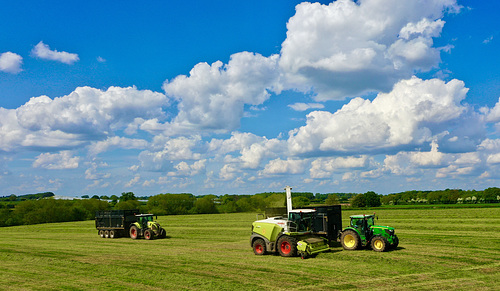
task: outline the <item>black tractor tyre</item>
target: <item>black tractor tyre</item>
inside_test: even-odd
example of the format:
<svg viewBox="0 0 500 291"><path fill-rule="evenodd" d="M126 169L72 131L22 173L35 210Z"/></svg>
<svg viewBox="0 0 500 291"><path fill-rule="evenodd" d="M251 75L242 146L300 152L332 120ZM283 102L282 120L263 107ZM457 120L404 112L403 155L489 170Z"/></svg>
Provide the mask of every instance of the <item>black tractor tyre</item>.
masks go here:
<svg viewBox="0 0 500 291"><path fill-rule="evenodd" d="M359 248L361 243L359 235L354 231L352 230L346 230L342 232L340 239L340 241L344 250L355 250Z"/></svg>
<svg viewBox="0 0 500 291"><path fill-rule="evenodd" d="M131 238L133 239L137 239L139 235L139 231L137 227L134 225L133 224L130 228L129 233Z"/></svg>
<svg viewBox="0 0 500 291"><path fill-rule="evenodd" d="M394 235L393 242L390 246L391 249L395 249L397 248L399 244L399 240L397 236L398 235Z"/></svg>
<svg viewBox="0 0 500 291"><path fill-rule="evenodd" d="M371 246L372 250L376 251L381 252L385 251L388 247L388 242L386 238L381 236L376 236L371 239Z"/></svg>
<svg viewBox="0 0 500 291"><path fill-rule="evenodd" d="M166 237L166 233L165 229L162 228L160 231L159 238L165 238Z"/></svg>
<svg viewBox="0 0 500 291"><path fill-rule="evenodd" d="M263 239L257 239L253 242L252 247L255 255L265 255L266 253L266 247L265 243Z"/></svg>
<svg viewBox="0 0 500 291"><path fill-rule="evenodd" d="M284 257L293 257L297 255L297 241L295 238L285 235L278 240L277 248L280 255Z"/></svg>
<svg viewBox="0 0 500 291"><path fill-rule="evenodd" d="M150 240L154 239L154 233L151 229L147 229L146 231L145 229L144 236L146 240Z"/></svg>

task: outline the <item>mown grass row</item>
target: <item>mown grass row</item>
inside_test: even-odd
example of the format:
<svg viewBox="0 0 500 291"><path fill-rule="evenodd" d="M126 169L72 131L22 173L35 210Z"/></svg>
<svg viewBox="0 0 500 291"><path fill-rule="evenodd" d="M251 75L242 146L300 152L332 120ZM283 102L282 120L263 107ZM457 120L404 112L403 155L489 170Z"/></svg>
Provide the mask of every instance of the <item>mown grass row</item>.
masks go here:
<svg viewBox="0 0 500 291"><path fill-rule="evenodd" d="M495 290L500 272L500 208L463 208L457 209L389 209L377 211L379 224L394 226L400 239L400 246L397 250L381 253L369 250L343 251L340 246L304 261L299 258L283 258L275 255L255 256L249 244L251 224L257 216L250 213L159 217L159 221L166 229L169 236L165 239L149 241L125 238L113 239L101 239L97 234L92 221L23 226L0 228L0 289L15 290L90 290L133 290L138 289L161 290L285 290L336 289L400 290L419 289ZM364 213L359 210L343 212L343 225L347 224L349 215Z"/></svg>

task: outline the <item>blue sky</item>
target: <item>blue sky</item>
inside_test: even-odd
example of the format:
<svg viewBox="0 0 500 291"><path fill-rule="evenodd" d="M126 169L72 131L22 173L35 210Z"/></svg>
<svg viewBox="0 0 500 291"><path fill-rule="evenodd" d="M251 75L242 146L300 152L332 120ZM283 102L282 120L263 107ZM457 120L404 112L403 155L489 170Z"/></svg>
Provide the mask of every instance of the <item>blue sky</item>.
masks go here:
<svg viewBox="0 0 500 291"><path fill-rule="evenodd" d="M249 194L281 190L286 185L294 186L294 190L318 193L375 191L384 194L402 191L455 188L479 190L499 185L500 149L499 20L495 13L500 7L497 1L407 0L324 1L320 3L278 0L274 1L151 1L144 3L133 1L49 1L42 4L29 1L1 1L0 26L0 195L20 194L50 191L62 196L79 196L87 194L110 195L131 191L139 195L188 192L195 194Z"/></svg>

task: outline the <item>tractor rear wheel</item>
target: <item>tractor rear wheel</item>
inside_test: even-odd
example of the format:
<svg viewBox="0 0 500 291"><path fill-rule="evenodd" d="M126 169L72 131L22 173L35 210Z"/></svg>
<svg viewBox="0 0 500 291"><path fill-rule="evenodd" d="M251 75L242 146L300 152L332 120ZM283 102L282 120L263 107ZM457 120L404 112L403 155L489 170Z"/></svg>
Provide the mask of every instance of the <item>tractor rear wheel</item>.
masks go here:
<svg viewBox="0 0 500 291"><path fill-rule="evenodd" d="M394 235L393 242L390 246L392 249L396 249L397 248L399 244L399 240L397 236L398 235Z"/></svg>
<svg viewBox="0 0 500 291"><path fill-rule="evenodd" d="M266 248L264 240L260 239L256 239L253 243L252 245L255 255L264 255L266 252Z"/></svg>
<svg viewBox="0 0 500 291"><path fill-rule="evenodd" d="M382 252L386 250L386 248L388 245L388 243L385 237L380 236L376 236L372 238L371 242L371 246L374 251Z"/></svg>
<svg viewBox="0 0 500 291"><path fill-rule="evenodd" d="M277 246L279 252L281 256L286 257L292 257L297 255L297 242L295 238L286 235L281 237L278 241L278 245Z"/></svg>
<svg viewBox="0 0 500 291"><path fill-rule="evenodd" d="M145 229L144 236L146 240L149 240L154 239L154 234L152 230L151 229L147 229L146 231Z"/></svg>
<svg viewBox="0 0 500 291"><path fill-rule="evenodd" d="M134 225L133 224L130 228L130 229L129 233L131 238L133 239L137 239L138 237L138 228Z"/></svg>
<svg viewBox="0 0 500 291"><path fill-rule="evenodd" d="M360 244L360 239L358 235L355 231L351 230L347 230L343 232L342 232L340 240L344 250L355 250L359 248Z"/></svg>

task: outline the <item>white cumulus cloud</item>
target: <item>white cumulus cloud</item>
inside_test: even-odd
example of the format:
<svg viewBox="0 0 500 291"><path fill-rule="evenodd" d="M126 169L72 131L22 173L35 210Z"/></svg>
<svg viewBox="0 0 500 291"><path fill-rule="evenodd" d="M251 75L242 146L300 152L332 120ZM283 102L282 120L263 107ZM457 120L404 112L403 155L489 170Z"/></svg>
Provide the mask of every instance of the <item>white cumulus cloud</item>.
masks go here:
<svg viewBox="0 0 500 291"><path fill-rule="evenodd" d="M290 136L288 140L290 151L295 154L302 154L318 152L364 153L404 146L419 145L444 132L440 125L460 117L466 109L460 103L465 97L468 90L461 81L453 80L447 83L437 79L428 80L424 81L415 77L411 79L399 82L389 94L381 93L372 101L360 98L355 98L335 113L323 111L314 111L307 115L307 124L290 132Z"/></svg>
<svg viewBox="0 0 500 291"><path fill-rule="evenodd" d="M190 72L189 76L181 75L170 81L165 81L163 87L167 95L176 98L179 102L178 108L179 112L168 129L176 133L190 131L201 131L205 130L226 132L238 128L240 124L240 120L244 115L244 105L260 105L270 97L269 90L278 91L277 82L278 78L277 67L278 56L276 55L267 58L260 55L247 52L233 54L227 66L219 61L212 64L202 63L197 64Z"/></svg>
<svg viewBox="0 0 500 291"><path fill-rule="evenodd" d="M64 51L60 52L56 50L51 50L49 46L41 41L32 49L32 55L38 58L55 61L61 62L67 64L72 64L79 61L78 54L65 52Z"/></svg>
<svg viewBox="0 0 500 291"><path fill-rule="evenodd" d="M423 1L411 0L406 1L392 0L368 0L362 1L341 0L325 5L305 2L296 6L296 13L287 24L287 37L282 45L280 65L288 83L283 87L316 92L316 100L329 100L355 96L374 90L388 91L398 80L408 78L416 71L429 69L440 62L440 49L433 47L433 37L439 36L444 23L441 19L445 11L457 12L460 8L454 0L427 0Z"/></svg>
<svg viewBox="0 0 500 291"><path fill-rule="evenodd" d="M59 169L71 169L78 168L80 159L80 157L74 157L70 151L63 151L54 154L50 153L43 153L36 157L36 159L33 163L33 168L42 168L54 170Z"/></svg>
<svg viewBox="0 0 500 291"><path fill-rule="evenodd" d="M7 52L0 54L0 71L6 72L9 73L16 74L22 71L21 67L22 65L22 60L23 58L19 55L15 53L10 52Z"/></svg>

